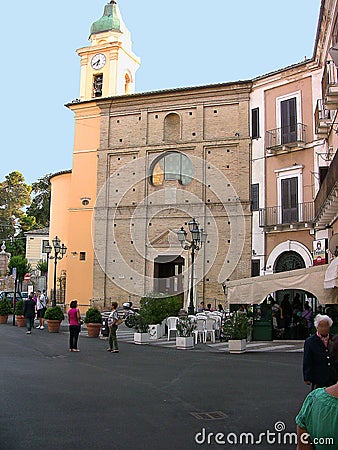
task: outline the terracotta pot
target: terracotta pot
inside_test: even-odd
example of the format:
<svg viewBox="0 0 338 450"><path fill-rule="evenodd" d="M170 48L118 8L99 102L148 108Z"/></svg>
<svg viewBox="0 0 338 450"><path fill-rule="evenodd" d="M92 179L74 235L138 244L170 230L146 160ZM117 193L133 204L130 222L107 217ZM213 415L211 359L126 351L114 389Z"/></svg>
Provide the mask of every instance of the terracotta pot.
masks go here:
<svg viewBox="0 0 338 450"><path fill-rule="evenodd" d="M26 325L26 318L23 316L16 315L15 318L16 325L19 327L25 327Z"/></svg>
<svg viewBox="0 0 338 450"><path fill-rule="evenodd" d="M88 332L88 337L91 337L96 338L99 336L101 327L102 325L99 323L87 323L86 325Z"/></svg>
<svg viewBox="0 0 338 450"><path fill-rule="evenodd" d="M61 321L59 320L52 320L48 319L47 322L49 332L54 333L58 333L60 328Z"/></svg>
<svg viewBox="0 0 338 450"><path fill-rule="evenodd" d="M7 324L8 319L8 315L0 315L0 324Z"/></svg>

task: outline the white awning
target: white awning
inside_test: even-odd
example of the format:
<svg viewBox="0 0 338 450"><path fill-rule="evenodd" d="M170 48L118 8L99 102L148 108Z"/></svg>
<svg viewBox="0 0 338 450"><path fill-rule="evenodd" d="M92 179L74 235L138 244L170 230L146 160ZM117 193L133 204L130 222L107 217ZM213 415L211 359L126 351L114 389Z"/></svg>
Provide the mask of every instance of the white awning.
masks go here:
<svg viewBox="0 0 338 450"><path fill-rule="evenodd" d="M325 274L324 283L324 288L327 289L331 289L337 287L338 287L338 258L337 256L330 264L326 270Z"/></svg>
<svg viewBox="0 0 338 450"><path fill-rule="evenodd" d="M324 289L324 278L328 265L327 265L316 266L262 276L241 279L227 282L226 284L227 292L227 299L230 304L258 304L268 295L279 290L290 289L297 289L306 291L312 293L318 300L320 304L338 304L338 288L330 289Z"/></svg>

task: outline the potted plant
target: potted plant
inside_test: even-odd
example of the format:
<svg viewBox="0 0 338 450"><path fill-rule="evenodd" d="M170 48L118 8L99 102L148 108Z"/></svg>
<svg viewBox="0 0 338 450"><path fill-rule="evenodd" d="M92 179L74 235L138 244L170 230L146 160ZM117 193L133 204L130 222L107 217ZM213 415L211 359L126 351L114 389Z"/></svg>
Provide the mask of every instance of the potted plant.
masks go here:
<svg viewBox="0 0 338 450"><path fill-rule="evenodd" d="M88 333L88 337L93 337L97 338L99 336L102 322L102 317L101 313L98 308L94 307L90 307L86 312L85 316L84 321L86 325Z"/></svg>
<svg viewBox="0 0 338 450"><path fill-rule="evenodd" d="M139 315L134 318L134 343L137 344L144 344L149 342L150 336L148 332L149 330L149 325L145 318L141 315Z"/></svg>
<svg viewBox="0 0 338 450"><path fill-rule="evenodd" d="M24 314L24 300L17 300L15 304L15 309L14 314L15 312L15 317L16 325L19 327L25 327L26 325L26 319L23 314Z"/></svg>
<svg viewBox="0 0 338 450"><path fill-rule="evenodd" d="M141 299L140 303L141 307L140 311L145 318L149 325L149 331L150 339L160 339L165 333L165 319L170 316L176 316L182 307L182 299L178 296L173 296L169 297L161 294L152 293Z"/></svg>
<svg viewBox="0 0 338 450"><path fill-rule="evenodd" d="M196 328L196 323L190 318L186 316L182 316L178 321L176 326L177 330L176 343L176 347L179 349L190 349L194 347L194 337L193 335Z"/></svg>
<svg viewBox="0 0 338 450"><path fill-rule="evenodd" d="M228 340L230 353L242 353L246 351L246 343L248 334L250 330L250 323L248 318L245 313L238 312L234 312L229 315L226 319L223 327L224 335Z"/></svg>
<svg viewBox="0 0 338 450"><path fill-rule="evenodd" d="M64 318L64 315L62 310L60 306L55 306L47 309L44 316L47 322L49 332L54 333L60 332L59 331L61 323Z"/></svg>
<svg viewBox="0 0 338 450"><path fill-rule="evenodd" d="M0 324L6 324L8 320L8 316L12 311L11 304L9 300L5 297L0 302Z"/></svg>

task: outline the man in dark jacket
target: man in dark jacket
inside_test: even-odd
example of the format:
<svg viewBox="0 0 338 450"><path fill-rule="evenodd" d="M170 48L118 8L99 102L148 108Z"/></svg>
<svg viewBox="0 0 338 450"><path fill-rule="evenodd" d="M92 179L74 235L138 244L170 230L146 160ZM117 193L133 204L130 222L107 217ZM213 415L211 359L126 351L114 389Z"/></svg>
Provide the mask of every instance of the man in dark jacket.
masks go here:
<svg viewBox="0 0 338 450"><path fill-rule="evenodd" d="M24 315L26 319L27 334L31 334L31 331L34 321L36 304L33 298L33 294L31 293L28 298L24 303Z"/></svg>
<svg viewBox="0 0 338 450"><path fill-rule="evenodd" d="M329 332L332 325L332 320L329 316L318 314L315 319L315 325L317 332L313 335L306 339L304 346L303 369L304 380L307 385L312 385L312 390L317 388L330 386L336 383L337 379L330 356L330 345L332 337Z"/></svg>

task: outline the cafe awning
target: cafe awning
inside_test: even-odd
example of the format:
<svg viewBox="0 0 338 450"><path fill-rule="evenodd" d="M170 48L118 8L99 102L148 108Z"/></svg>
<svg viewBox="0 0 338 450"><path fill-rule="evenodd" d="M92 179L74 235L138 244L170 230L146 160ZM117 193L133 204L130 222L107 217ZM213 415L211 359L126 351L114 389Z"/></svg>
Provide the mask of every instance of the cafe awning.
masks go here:
<svg viewBox="0 0 338 450"><path fill-rule="evenodd" d="M306 291L314 295L318 300L320 304L331 304L338 303L338 288L330 289L324 289L324 281L325 275L328 265L316 266L255 277L241 279L227 282L226 285L227 299L230 304L258 304L268 295L279 290L290 289L297 289Z"/></svg>
<svg viewBox="0 0 338 450"><path fill-rule="evenodd" d="M338 257L331 262L327 268L325 273L324 284L325 289L330 289L338 287Z"/></svg>

